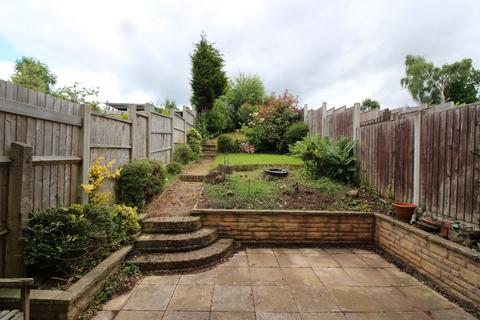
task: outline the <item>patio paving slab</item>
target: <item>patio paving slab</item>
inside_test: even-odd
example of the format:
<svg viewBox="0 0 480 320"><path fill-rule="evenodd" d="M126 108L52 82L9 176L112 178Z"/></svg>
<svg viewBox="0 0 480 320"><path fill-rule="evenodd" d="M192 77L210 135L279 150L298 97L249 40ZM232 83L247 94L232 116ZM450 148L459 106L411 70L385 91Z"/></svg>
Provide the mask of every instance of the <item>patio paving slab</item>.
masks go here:
<svg viewBox="0 0 480 320"><path fill-rule="evenodd" d="M270 312L285 313L298 312L297 307L289 288L286 286L253 286L253 290L255 306L256 311L261 312Z"/></svg>
<svg viewBox="0 0 480 320"><path fill-rule="evenodd" d="M255 313L253 312L212 312L210 318L210 320L255 320Z"/></svg>
<svg viewBox="0 0 480 320"><path fill-rule="evenodd" d="M164 312L162 311L120 311L114 319L117 320L129 320L133 319L138 320L153 320L162 319Z"/></svg>
<svg viewBox="0 0 480 320"><path fill-rule="evenodd" d="M252 295L252 287L248 286L222 286L216 285L214 292L212 306L212 311L254 311Z"/></svg>
<svg viewBox="0 0 480 320"><path fill-rule="evenodd" d="M207 285L178 285L167 309L174 311L210 311L213 290L213 286Z"/></svg>
<svg viewBox="0 0 480 320"><path fill-rule="evenodd" d="M335 248L248 248L239 252L223 263L210 269L188 274L145 277L133 290L110 301L94 319L99 320L126 319L193 320L327 320L471 320L475 318L436 292L384 260L382 256L367 249Z"/></svg>
<svg viewBox="0 0 480 320"><path fill-rule="evenodd" d="M139 285L132 294L127 301L122 310L138 310L142 311L157 310L165 310L175 289L175 285Z"/></svg>

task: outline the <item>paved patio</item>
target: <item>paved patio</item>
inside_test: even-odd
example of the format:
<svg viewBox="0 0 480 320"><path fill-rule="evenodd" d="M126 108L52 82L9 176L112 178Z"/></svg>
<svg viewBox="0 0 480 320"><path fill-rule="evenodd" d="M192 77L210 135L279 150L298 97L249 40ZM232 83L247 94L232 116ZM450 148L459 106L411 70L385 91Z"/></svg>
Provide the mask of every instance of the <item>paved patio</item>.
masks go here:
<svg viewBox="0 0 480 320"><path fill-rule="evenodd" d="M149 320L157 319L170 320L251 320L317 320L346 320L427 319L450 320L475 318L415 279L386 261L378 254L362 249L327 249L307 248L301 249L279 248L248 248L237 253L226 262L210 270L185 275L151 276L144 278L132 291L109 302L94 320L107 319L124 320L128 319Z"/></svg>

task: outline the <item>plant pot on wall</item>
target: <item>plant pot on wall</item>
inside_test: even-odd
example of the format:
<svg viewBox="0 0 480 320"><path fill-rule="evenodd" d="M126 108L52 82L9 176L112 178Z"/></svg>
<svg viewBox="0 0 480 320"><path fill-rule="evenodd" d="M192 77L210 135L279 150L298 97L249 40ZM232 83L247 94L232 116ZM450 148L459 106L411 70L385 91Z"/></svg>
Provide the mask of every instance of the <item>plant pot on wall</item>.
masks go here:
<svg viewBox="0 0 480 320"><path fill-rule="evenodd" d="M409 222L413 214L416 207L416 205L412 203L404 202L394 202L393 205L397 218L404 221Z"/></svg>

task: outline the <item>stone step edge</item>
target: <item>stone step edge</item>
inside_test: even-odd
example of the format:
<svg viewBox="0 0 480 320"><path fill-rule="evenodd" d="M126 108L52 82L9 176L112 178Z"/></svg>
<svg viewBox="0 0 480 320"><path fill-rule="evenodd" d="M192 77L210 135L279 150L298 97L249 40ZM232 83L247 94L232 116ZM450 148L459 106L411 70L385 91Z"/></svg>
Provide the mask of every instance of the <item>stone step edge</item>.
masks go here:
<svg viewBox="0 0 480 320"><path fill-rule="evenodd" d="M175 216L169 216L167 217L162 217L167 219L165 220L171 219L171 221L161 221L161 217L153 217L142 221L142 232L150 234L162 233L169 234L178 234L192 232L199 230L202 226L200 218L191 216L178 216L182 218L175 222ZM153 221L157 219L160 221ZM154 226L157 225L157 227Z"/></svg>
<svg viewBox="0 0 480 320"><path fill-rule="evenodd" d="M214 243L218 238L218 234L216 229L212 228L203 228L211 230L211 233L200 236L185 239L173 240L164 240L146 239L142 239L141 236L136 240L134 247L138 252L152 253L181 252L190 251L207 247ZM167 245L162 245L142 246L141 243L158 242L156 241L170 243ZM184 235L182 234L162 234L165 235ZM173 243L178 242L178 245Z"/></svg>
<svg viewBox="0 0 480 320"><path fill-rule="evenodd" d="M234 250L234 242L232 239L220 238L216 242L205 248L192 251L178 253L181 254L189 254L193 257L197 256L200 251L213 247L221 247L218 251L211 255L195 259L176 261L171 261L167 262L163 261L156 262L146 261L141 261L141 257L147 255L155 255L151 253L141 254L131 258L130 261L136 264L143 271L150 271L162 273L170 273L183 272L205 268L215 265L220 262ZM172 255L175 253L164 253L159 255ZM165 266L160 267L162 264Z"/></svg>

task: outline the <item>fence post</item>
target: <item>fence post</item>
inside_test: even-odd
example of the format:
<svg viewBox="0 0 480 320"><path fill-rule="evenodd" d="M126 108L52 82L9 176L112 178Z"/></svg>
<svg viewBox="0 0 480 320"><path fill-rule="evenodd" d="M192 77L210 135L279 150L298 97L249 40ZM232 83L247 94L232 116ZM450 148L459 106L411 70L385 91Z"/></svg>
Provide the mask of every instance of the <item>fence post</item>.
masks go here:
<svg viewBox="0 0 480 320"><path fill-rule="evenodd" d="M144 110L147 117L147 121L146 144L146 155L149 160L150 158L151 152L152 148L151 150L152 126L152 119L151 112L150 108L148 104L145 104L145 108Z"/></svg>
<svg viewBox="0 0 480 320"><path fill-rule="evenodd" d="M136 155L136 151L135 136L136 138L138 128L137 127L137 105L135 104L129 104L128 107L128 117L132 124L131 126L130 137L131 150L130 155L130 161L135 160Z"/></svg>
<svg viewBox="0 0 480 320"><path fill-rule="evenodd" d="M79 153L82 158L82 163L79 175L80 175L80 180L79 178L81 184L89 184L89 171L90 157L91 123L91 109L89 105L83 105L83 120L79 146ZM81 195L81 203L88 203L88 195L79 185L77 194Z"/></svg>
<svg viewBox="0 0 480 320"><path fill-rule="evenodd" d="M33 189L32 147L26 144L18 142L12 142L11 146L10 155L12 162L10 168L7 219L7 223L8 233L6 239L6 251L5 274L9 277L16 277L23 276L25 272L23 260L23 230L27 223L28 215L32 209Z"/></svg>
<svg viewBox="0 0 480 320"><path fill-rule="evenodd" d="M422 115L422 111L415 112L414 121L414 155L413 178L413 203L420 206L420 168L421 136Z"/></svg>
<svg viewBox="0 0 480 320"><path fill-rule="evenodd" d="M360 103L355 103L353 109L352 129L353 130L352 135L352 141L359 140L358 131L358 130L360 127Z"/></svg>
<svg viewBox="0 0 480 320"><path fill-rule="evenodd" d="M173 161L174 149L175 149L174 136L174 122L173 115L170 115L171 125L171 127L170 132L171 130L170 139L170 148L171 146L170 153L170 161Z"/></svg>
<svg viewBox="0 0 480 320"><path fill-rule="evenodd" d="M321 117L322 115L321 122L321 136L324 137L328 136L327 119L327 102L322 102L322 107Z"/></svg>

